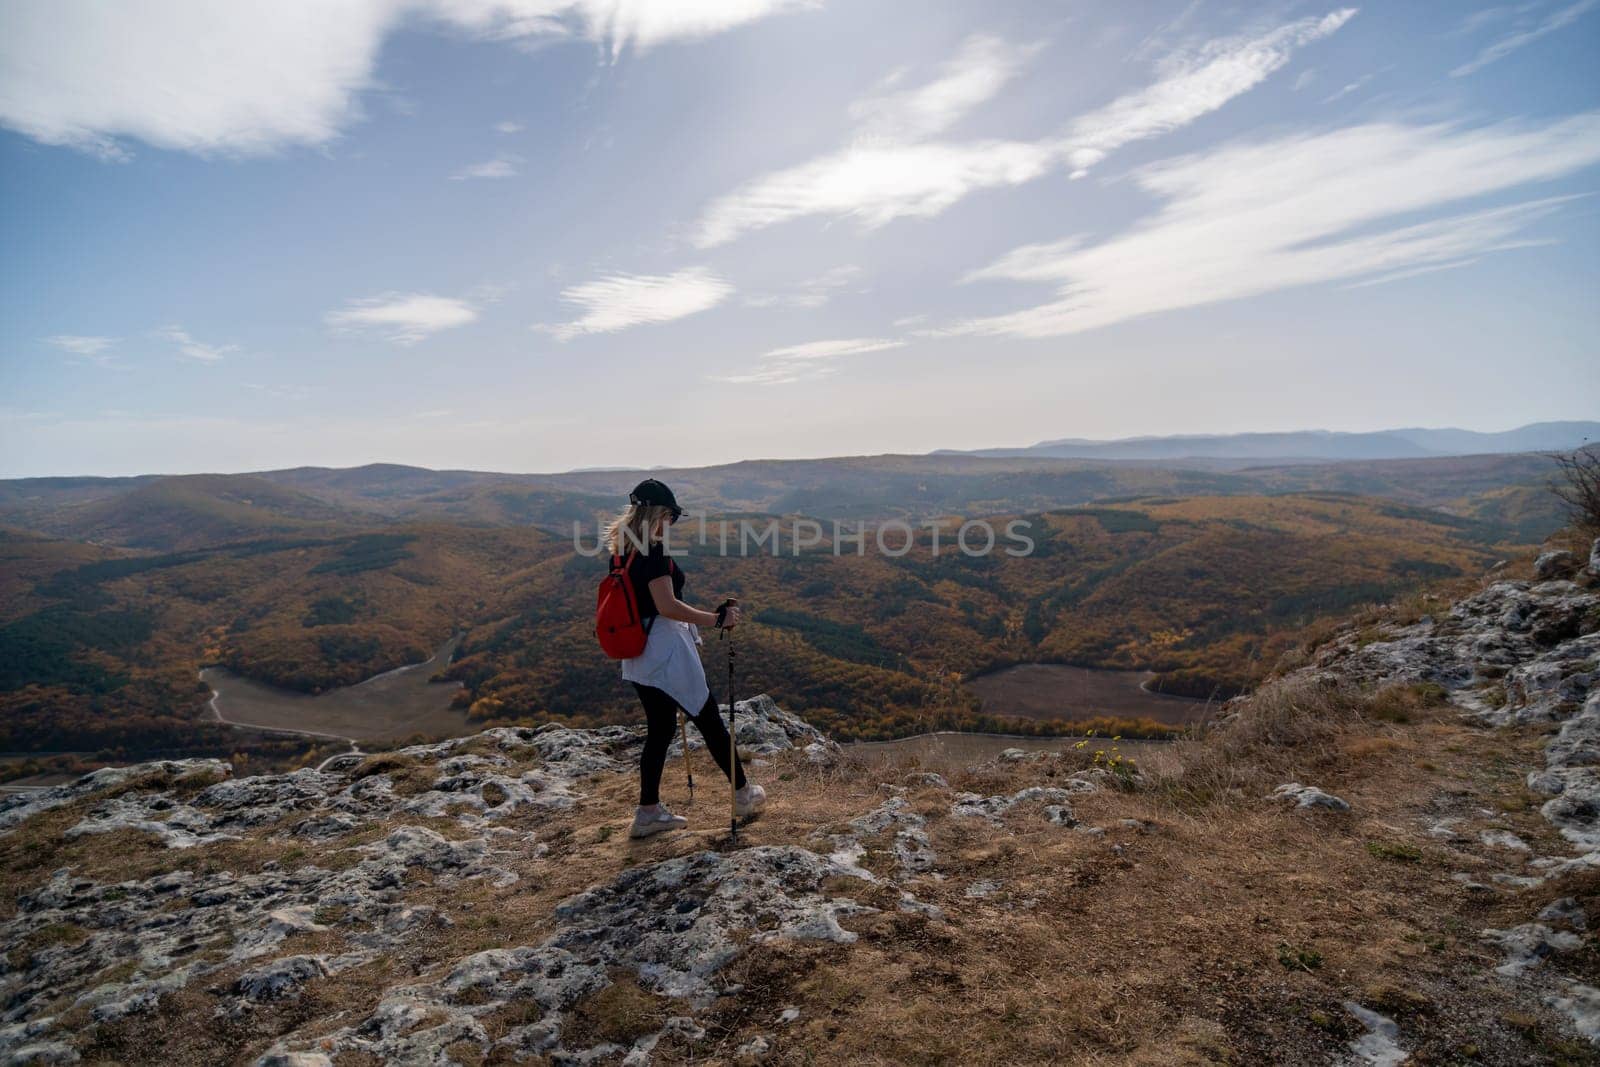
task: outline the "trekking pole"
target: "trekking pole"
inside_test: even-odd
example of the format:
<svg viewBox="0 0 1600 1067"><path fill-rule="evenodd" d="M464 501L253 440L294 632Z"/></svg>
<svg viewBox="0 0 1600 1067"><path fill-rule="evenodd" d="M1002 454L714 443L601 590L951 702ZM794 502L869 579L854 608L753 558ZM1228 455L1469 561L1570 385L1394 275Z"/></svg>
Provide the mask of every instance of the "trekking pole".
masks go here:
<svg viewBox="0 0 1600 1067"><path fill-rule="evenodd" d="M735 647L727 628L722 628L719 640L727 640L730 760L729 776L730 780L730 848L737 844L738 803L737 798L737 783L740 767L736 735L736 711L734 687L735 667ZM730 606L737 604L737 599L731 597L723 602L721 615Z"/></svg>
<svg viewBox="0 0 1600 1067"><path fill-rule="evenodd" d="M686 731L686 717L680 713L679 718L681 744L689 794L689 802L692 806L694 791L694 783L689 760L689 744Z"/></svg>

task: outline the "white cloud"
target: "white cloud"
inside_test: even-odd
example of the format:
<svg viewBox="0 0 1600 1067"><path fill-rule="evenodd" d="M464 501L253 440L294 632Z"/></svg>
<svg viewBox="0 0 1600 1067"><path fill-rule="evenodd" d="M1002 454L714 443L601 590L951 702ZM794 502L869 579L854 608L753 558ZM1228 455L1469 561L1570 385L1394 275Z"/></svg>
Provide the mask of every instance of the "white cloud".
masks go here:
<svg viewBox="0 0 1600 1067"><path fill-rule="evenodd" d="M1132 179L1162 205L1154 214L1125 233L1094 245L1082 238L1021 247L968 277L1053 284L1058 298L1018 312L969 320L935 332L1038 338L1074 333L1153 313L1238 299L1293 286L1415 273L1419 268L1455 265L1488 252L1527 244L1518 234L1533 220L1556 209L1561 200L1544 199L1415 222L1416 213L1558 177L1600 162L1600 112L1540 124L1475 127L1376 123L1259 143L1241 143L1143 168Z"/></svg>
<svg viewBox="0 0 1600 1067"><path fill-rule="evenodd" d="M853 265L844 265L827 271L820 275L800 282L790 290L782 292L753 294L744 299L745 305L753 307L777 307L810 310L825 306L835 293L850 283L861 274L861 269Z"/></svg>
<svg viewBox="0 0 1600 1067"><path fill-rule="evenodd" d="M939 78L919 88L877 95L857 101L850 108L850 116L860 124L860 135L897 141L918 140L944 131L978 106L995 96L1039 48L1014 46L992 36L978 35L969 38L956 56L945 64ZM890 79L891 84L899 80L898 74Z"/></svg>
<svg viewBox="0 0 1600 1067"><path fill-rule="evenodd" d="M566 289L561 294L562 301L583 309L583 313L570 323L535 326L563 341L582 335L613 332L640 325L672 321L710 309L725 300L734 291L731 283L705 268L695 267L660 276L616 274Z"/></svg>
<svg viewBox="0 0 1600 1067"><path fill-rule="evenodd" d="M1452 77L1467 76L1517 50L1567 26L1594 8L1600 0L1580 0L1550 14L1536 24L1500 39L1487 46L1472 60L1449 71ZM1485 12L1479 12L1478 16L1501 15L1502 9L1490 9ZM1473 22L1471 15L1465 27L1477 28L1483 21Z"/></svg>
<svg viewBox="0 0 1600 1067"><path fill-rule="evenodd" d="M43 342L71 354L102 364L109 360L108 350L116 344L118 339L103 336L61 334L43 338Z"/></svg>
<svg viewBox="0 0 1600 1067"><path fill-rule="evenodd" d="M91 0L37 0L6 5L5 32L0 35L0 124L46 144L72 146L112 159L127 158L126 139L162 148L211 155L261 155L291 145L325 145L361 116L359 93L375 88L374 67L384 40L407 21L466 32L483 39L530 42L566 38L589 39L618 57L624 49L642 51L665 43L703 38L770 15L808 6L805 0L401 0L276 0L272 5L191 0L106 4Z"/></svg>
<svg viewBox="0 0 1600 1067"><path fill-rule="evenodd" d="M867 228L876 228L901 217L934 217L977 189L1023 184L1044 174L1055 158L1047 146L1009 141L992 141L959 144L861 145L761 178L710 205L698 224L695 243L703 249L728 243L746 232L809 215L849 217Z"/></svg>
<svg viewBox="0 0 1600 1067"><path fill-rule="evenodd" d="M506 120L495 124L494 128L497 132L505 135L509 135L521 132L526 129L525 124L515 121Z"/></svg>
<svg viewBox="0 0 1600 1067"><path fill-rule="evenodd" d="M495 179L511 177L519 173L512 157L501 156L488 161L468 166L450 176L451 180L488 179Z"/></svg>
<svg viewBox="0 0 1600 1067"><path fill-rule="evenodd" d="M709 380L735 384L787 384L831 374L836 370L835 361L843 357L864 354L901 347L906 343L900 340L866 338L816 341L770 350L760 357L762 366L746 374L713 377Z"/></svg>
<svg viewBox="0 0 1600 1067"><path fill-rule="evenodd" d="M478 308L466 300L421 293L390 292L375 297L348 301L344 308L326 313L325 322L336 330L354 333L371 332L400 345L414 345L441 331L466 325L478 319Z"/></svg>
<svg viewBox="0 0 1600 1067"><path fill-rule="evenodd" d="M428 5L450 20L495 38L534 40L574 35L606 46L613 60L629 49L639 53L667 43L704 39L769 16L819 6L819 0L431 0Z"/></svg>
<svg viewBox="0 0 1600 1067"><path fill-rule="evenodd" d="M239 350L239 346L235 344L214 345L203 343L194 338L182 326L170 325L154 331L155 336L178 346L180 354L187 358L201 362L212 363L221 361L229 354Z"/></svg>
<svg viewBox="0 0 1600 1067"><path fill-rule="evenodd" d="M1120 146L1180 129L1251 89L1288 62L1296 48L1335 32L1356 13L1347 7L1320 18L1303 19L1258 36L1214 41L1199 50L1171 58L1158 81L1071 122L1061 133L1038 141L898 142L866 137L836 152L757 179L710 204L696 225L695 243L714 248L748 231L811 215L846 217L872 229L902 217L933 217L978 189L1020 185L1064 165L1077 178ZM935 93L938 104L914 104L918 93L902 93L888 99L898 103L866 106L868 116L891 115L903 134L921 124L922 130L964 110L1004 82L994 74L968 83L948 73L938 81L967 86L963 90Z"/></svg>

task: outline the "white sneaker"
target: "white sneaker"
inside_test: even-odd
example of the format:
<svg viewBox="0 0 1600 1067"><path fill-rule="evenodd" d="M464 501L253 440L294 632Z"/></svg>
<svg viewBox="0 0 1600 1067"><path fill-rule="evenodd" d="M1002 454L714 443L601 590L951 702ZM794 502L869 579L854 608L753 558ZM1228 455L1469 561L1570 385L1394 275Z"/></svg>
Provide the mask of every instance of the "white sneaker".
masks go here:
<svg viewBox="0 0 1600 1067"><path fill-rule="evenodd" d="M687 825L688 819L674 814L662 803L652 813L643 808L638 808L628 836L635 839L647 837L665 831L681 828Z"/></svg>
<svg viewBox="0 0 1600 1067"><path fill-rule="evenodd" d="M760 785L748 782L746 786L735 791L735 809L738 816L743 817L760 811L764 805L766 793Z"/></svg>

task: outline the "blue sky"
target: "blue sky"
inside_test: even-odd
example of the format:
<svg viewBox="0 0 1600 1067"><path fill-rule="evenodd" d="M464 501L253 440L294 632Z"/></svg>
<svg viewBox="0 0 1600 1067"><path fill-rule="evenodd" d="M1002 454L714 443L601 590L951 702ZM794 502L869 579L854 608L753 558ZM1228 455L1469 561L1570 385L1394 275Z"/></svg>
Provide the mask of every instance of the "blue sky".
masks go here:
<svg viewBox="0 0 1600 1067"><path fill-rule="evenodd" d="M1600 390L1600 0L1506 4L911 3L786 0L360 0L256 5L15 0L0 42L0 476L226 471L381 461L519 471L1017 445L1045 438L1425 425L1497 430L1543 419L1594 418Z"/></svg>

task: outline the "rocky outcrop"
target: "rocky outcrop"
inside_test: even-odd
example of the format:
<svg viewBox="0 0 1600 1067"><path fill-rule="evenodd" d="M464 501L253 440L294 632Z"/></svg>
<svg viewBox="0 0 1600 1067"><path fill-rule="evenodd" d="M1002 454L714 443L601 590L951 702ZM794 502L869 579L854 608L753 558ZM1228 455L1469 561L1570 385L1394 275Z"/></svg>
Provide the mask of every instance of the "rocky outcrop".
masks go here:
<svg viewBox="0 0 1600 1067"><path fill-rule="evenodd" d="M538 945L485 951L463 959L438 981L391 990L372 1015L298 1048L293 1041L273 1049L259 1061L263 1066L299 1052L362 1052L390 1063L443 1063L445 1049L465 1043L487 1055L495 1050L582 1063L617 1057L643 1063L662 1038L676 1034L692 1042L703 1035L688 1017L672 1017L663 1028L624 1047L612 1042L573 1046L564 1033L566 1013L581 997L604 990L620 970L633 974L644 988L703 1007L722 992L717 973L741 951L741 941L755 944L780 938L850 942L857 936L839 926L838 918L870 909L852 900L828 897L820 887L830 877L869 877L855 869L798 847L754 847L725 855L707 851L635 869L557 906L558 928ZM482 1021L512 1004L536 1006L535 1017L492 1040Z"/></svg>
<svg viewBox="0 0 1600 1067"><path fill-rule="evenodd" d="M1600 664L1600 593L1565 580L1537 582L1509 581L1495 583L1457 602L1444 617L1406 627L1389 640L1357 646L1353 638L1333 645L1318 657L1318 669L1367 681L1419 681L1440 684L1455 703L1492 725L1546 722L1560 726L1545 751L1545 767L1529 773L1529 788L1550 798L1542 811L1580 851L1579 863L1600 865ZM1571 869L1568 860L1549 863L1549 869Z"/></svg>
<svg viewBox="0 0 1600 1067"><path fill-rule="evenodd" d="M90 840L117 833L145 836L162 850L187 851L248 838L315 843L317 858L292 866L270 861L254 872L185 869L108 884L64 868L17 899L15 912L0 924L0 944L42 943L23 961L0 957L0 1061L66 1063L77 1057L56 1020L70 1011L104 1024L150 1011L159 999L225 969L236 977L206 986L224 1017L235 1018L299 996L306 985L393 953L418 931L454 923L442 909L410 900L419 883L438 889L478 882L503 888L519 880L509 860L537 858L547 846L499 824L512 815L566 812L584 800L586 779L631 770L644 731L624 726L581 731L549 724L539 728L507 728L367 757L339 757L319 769L232 779L229 765L215 760L166 761L97 771L70 784L0 800L0 834L14 833L32 817L75 803L86 808L64 837ZM439 981L394 989L371 1016L303 1047L289 1040L260 1061L281 1064L328 1063L328 1050L366 1052L386 1062L438 1062L439 1050L457 1042L503 1045L523 1053L647 1056L667 1036L693 1042L699 1028L680 1017L627 1049L565 1048L562 1015L578 997L606 986L618 968L632 971L646 988L696 1004L719 993L718 971L745 945L776 937L852 941L837 920L866 906L821 892L826 878L874 878L853 865L800 847L747 849L725 856L710 852L637 868L560 905L556 932L537 945L481 953L460 961ZM794 748L836 755L837 745L763 695L738 703L738 734L743 750L767 755ZM543 1015L491 1043L478 1020L501 1005L531 998ZM286 951L336 927L342 947L334 951ZM388 828L377 839L344 840L375 827ZM78 932L60 944L44 936L53 930Z"/></svg>
<svg viewBox="0 0 1600 1067"><path fill-rule="evenodd" d="M1452 702L1489 725L1553 724L1557 727L1544 751L1544 766L1528 772L1527 788L1545 798L1540 812L1575 849L1570 855L1537 855L1523 840L1503 831L1488 831L1483 842L1521 861L1518 869L1493 876L1494 884L1527 888L1576 872L1600 868L1600 592L1553 576L1537 581L1498 581L1455 603L1446 615L1402 628L1388 639L1362 645L1353 632L1321 652L1312 671L1369 682L1426 681L1443 687ZM1483 937L1506 953L1498 972L1503 978L1537 983L1546 1001L1567 1013L1577 1031L1600 1043L1600 989L1536 966L1548 957L1574 949L1581 942L1569 914L1504 929L1484 930ZM1546 553L1535 567L1540 575L1573 574L1569 553ZM1429 831L1445 840L1456 836L1447 821ZM1469 885L1483 885L1464 873L1455 877Z"/></svg>

